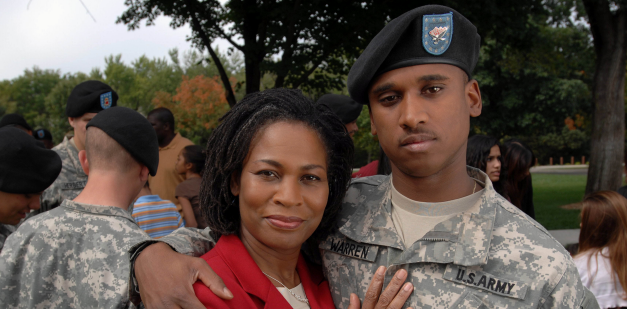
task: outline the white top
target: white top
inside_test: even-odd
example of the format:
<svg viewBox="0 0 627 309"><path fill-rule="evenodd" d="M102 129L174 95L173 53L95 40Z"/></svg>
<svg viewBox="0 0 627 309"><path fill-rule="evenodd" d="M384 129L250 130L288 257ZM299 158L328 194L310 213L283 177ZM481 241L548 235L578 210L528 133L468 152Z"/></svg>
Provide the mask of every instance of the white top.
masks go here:
<svg viewBox="0 0 627 309"><path fill-rule="evenodd" d="M484 192L484 188L468 196L459 199L438 203L430 203L415 201L403 195L392 185L391 195L392 209L392 219L397 231L407 249L417 241L423 237L438 224L462 212L478 213L481 202L480 197Z"/></svg>
<svg viewBox="0 0 627 309"><path fill-rule="evenodd" d="M591 291L595 296L601 308L610 308L627 306L627 300L621 298L625 293L615 272L612 271L609 259L609 248L606 247L602 249L601 254L594 254L590 260L591 253L588 251L578 255L573 259L579 272L583 285ZM613 282L612 278L616 279Z"/></svg>
<svg viewBox="0 0 627 309"><path fill-rule="evenodd" d="M287 288L283 287L277 287L278 290L288 302L292 307L294 309L310 309L310 307L307 303L300 301L296 298L289 292ZM307 299L307 297L301 282L301 284L291 289L292 292L301 297Z"/></svg>

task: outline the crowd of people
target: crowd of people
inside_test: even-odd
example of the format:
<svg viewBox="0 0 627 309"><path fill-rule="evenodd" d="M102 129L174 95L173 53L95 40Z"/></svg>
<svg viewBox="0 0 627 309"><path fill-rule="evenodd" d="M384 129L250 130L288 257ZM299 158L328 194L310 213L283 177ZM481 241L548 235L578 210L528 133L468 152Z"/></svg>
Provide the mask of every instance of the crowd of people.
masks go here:
<svg viewBox="0 0 627 309"><path fill-rule="evenodd" d="M20 115L5 115L0 122L0 301L10 308L124 308L144 305L148 308L600 308L625 307L627 219L627 199L614 192L597 192L584 198L579 252L574 258L534 219L530 168L535 160L531 149L517 139L501 142L489 136L477 135L468 138L471 118L482 114L481 89L471 75L478 60L480 39L474 25L459 12L445 6L429 5L414 9L389 22L374 38L350 70L347 83L351 97L329 94L313 102L298 90L272 89L247 95L225 115L203 148L175 132L175 118L169 110L160 107L145 115L117 105L118 96L110 86L98 81L86 81L73 88L65 110L74 133L52 148L50 132L32 129ZM353 174L352 168L356 120L364 105L368 107L373 135L379 136L381 159Z"/></svg>

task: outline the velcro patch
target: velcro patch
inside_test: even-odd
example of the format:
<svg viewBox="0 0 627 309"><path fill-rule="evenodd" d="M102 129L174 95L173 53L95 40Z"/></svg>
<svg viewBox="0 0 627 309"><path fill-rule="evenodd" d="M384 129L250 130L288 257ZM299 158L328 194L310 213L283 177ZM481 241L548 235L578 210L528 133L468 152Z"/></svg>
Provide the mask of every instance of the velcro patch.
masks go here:
<svg viewBox="0 0 627 309"><path fill-rule="evenodd" d="M524 299L529 286L524 282L501 278L499 278L483 271L469 269L465 267L452 264L449 264L443 276L443 279L492 292L493 293L504 296L519 299Z"/></svg>
<svg viewBox="0 0 627 309"><path fill-rule="evenodd" d="M378 250L378 246L362 243L355 242L351 240L344 238L339 238L331 236L324 241L319 245L319 248L325 250L350 257L369 261L374 262L376 258Z"/></svg>
<svg viewBox="0 0 627 309"><path fill-rule="evenodd" d="M107 109L111 107L113 102L112 92L108 92L100 95L100 103L103 110Z"/></svg>
<svg viewBox="0 0 627 309"><path fill-rule="evenodd" d="M62 189L67 190L79 189L83 189L85 186L87 181L79 181L75 182L71 182L63 183L62 185Z"/></svg>

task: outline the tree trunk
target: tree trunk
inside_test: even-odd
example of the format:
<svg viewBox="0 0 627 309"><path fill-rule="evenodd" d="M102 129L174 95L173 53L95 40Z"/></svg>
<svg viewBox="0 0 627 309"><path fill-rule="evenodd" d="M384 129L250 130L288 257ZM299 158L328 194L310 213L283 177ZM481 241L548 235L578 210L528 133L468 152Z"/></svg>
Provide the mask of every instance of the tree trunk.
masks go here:
<svg viewBox="0 0 627 309"><path fill-rule="evenodd" d="M591 152L586 189L586 194L601 190L616 190L621 184L621 163L624 152L625 124L624 94L625 86L625 61L627 53L626 44L626 26L627 8L621 7L615 12L610 11L609 2L605 0L583 0L589 20L597 59L594 79L593 92L594 107L591 142Z"/></svg>
<svg viewBox="0 0 627 309"><path fill-rule="evenodd" d="M242 32L242 37L244 41L245 74L246 78L246 94L248 94L260 91L261 77L261 64L265 56L266 24L264 17L259 15L258 6L255 0L244 0L246 9Z"/></svg>

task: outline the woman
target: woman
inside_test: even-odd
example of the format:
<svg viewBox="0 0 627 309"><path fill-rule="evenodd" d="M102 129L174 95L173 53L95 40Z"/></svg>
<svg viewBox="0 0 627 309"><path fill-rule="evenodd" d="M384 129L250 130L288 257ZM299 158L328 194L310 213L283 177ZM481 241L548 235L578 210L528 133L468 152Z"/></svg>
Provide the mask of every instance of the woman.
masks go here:
<svg viewBox="0 0 627 309"><path fill-rule="evenodd" d="M203 257L235 296L227 301L220 299L201 283L194 284L197 297L209 308L304 308L334 308L327 282L316 268L306 263L299 251L305 242L315 242L325 237L334 223L350 179L353 144L343 123L326 107L316 106L297 90L273 89L247 96L225 115L222 122L209 138L206 163L200 197L206 221L219 243Z"/></svg>
<svg viewBox="0 0 627 309"><path fill-rule="evenodd" d="M496 191L503 196L507 198L507 195L503 188L504 177L501 176L501 159L501 146L498 140L494 137L482 135L474 135L468 139L466 158L467 160L467 165L480 169L488 175Z"/></svg>
<svg viewBox="0 0 627 309"><path fill-rule="evenodd" d="M503 164L505 172L505 177L504 190L507 194L510 202L516 206L529 216L535 219L535 214L533 202L533 191L530 170L534 163L535 157L531 149L524 144L520 140L514 139L510 139L504 143L503 147L505 151Z"/></svg>
<svg viewBox="0 0 627 309"><path fill-rule="evenodd" d="M617 192L611 191L599 191L585 197L581 214L581 229L579 239L579 252L574 258L583 284L594 294L601 308L627 308L627 295L623 287L627 286L627 200Z"/></svg>

